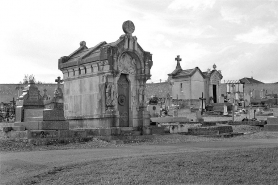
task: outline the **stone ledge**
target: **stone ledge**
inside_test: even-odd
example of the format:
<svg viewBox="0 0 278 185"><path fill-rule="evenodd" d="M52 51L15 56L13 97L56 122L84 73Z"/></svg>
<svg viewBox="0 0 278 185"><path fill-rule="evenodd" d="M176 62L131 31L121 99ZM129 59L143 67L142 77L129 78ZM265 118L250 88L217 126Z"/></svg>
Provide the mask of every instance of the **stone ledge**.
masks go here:
<svg viewBox="0 0 278 185"><path fill-rule="evenodd" d="M264 126L264 130L267 131L278 131L278 124L268 124Z"/></svg>
<svg viewBox="0 0 278 185"><path fill-rule="evenodd" d="M14 126L23 126L28 130L68 130L69 128L69 122L67 121L34 121L30 122L18 122L14 123Z"/></svg>
<svg viewBox="0 0 278 185"><path fill-rule="evenodd" d="M232 126L211 126L209 127L203 127L189 128L188 130L188 134L193 135L216 135L226 133L232 133L233 131Z"/></svg>
<svg viewBox="0 0 278 185"><path fill-rule="evenodd" d="M268 117L267 120L267 124L274 125L278 125L278 117Z"/></svg>

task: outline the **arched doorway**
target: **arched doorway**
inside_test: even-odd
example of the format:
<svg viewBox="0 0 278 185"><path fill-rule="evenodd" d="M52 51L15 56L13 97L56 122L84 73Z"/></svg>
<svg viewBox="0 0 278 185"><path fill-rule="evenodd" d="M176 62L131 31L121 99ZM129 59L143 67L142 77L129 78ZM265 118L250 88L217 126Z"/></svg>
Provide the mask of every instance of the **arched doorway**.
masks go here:
<svg viewBox="0 0 278 185"><path fill-rule="evenodd" d="M126 74L121 74L117 84L118 84L118 102L119 120L119 126L122 127L128 127L129 125L129 90L130 92L129 82Z"/></svg>

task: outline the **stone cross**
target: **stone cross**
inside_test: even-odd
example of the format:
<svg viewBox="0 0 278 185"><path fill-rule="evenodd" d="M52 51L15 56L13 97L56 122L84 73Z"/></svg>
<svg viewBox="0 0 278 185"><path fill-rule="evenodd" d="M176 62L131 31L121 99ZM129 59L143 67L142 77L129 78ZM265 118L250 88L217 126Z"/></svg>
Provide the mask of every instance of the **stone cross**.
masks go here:
<svg viewBox="0 0 278 185"><path fill-rule="evenodd" d="M178 56L174 59L178 62L177 63L176 69L181 69L180 62L182 59L181 60L180 55L176 55Z"/></svg>
<svg viewBox="0 0 278 185"><path fill-rule="evenodd" d="M202 93L202 97L198 98L202 101L201 111L201 115L203 115L203 101L207 99L203 97L203 91Z"/></svg>
<svg viewBox="0 0 278 185"><path fill-rule="evenodd" d="M174 59L178 62L182 61L182 58L181 60L180 55L176 55L178 56Z"/></svg>
<svg viewBox="0 0 278 185"><path fill-rule="evenodd" d="M60 84L64 81L63 80L62 81L60 77L61 76L57 77L58 78L54 81L57 82L58 86L58 88L60 88Z"/></svg>

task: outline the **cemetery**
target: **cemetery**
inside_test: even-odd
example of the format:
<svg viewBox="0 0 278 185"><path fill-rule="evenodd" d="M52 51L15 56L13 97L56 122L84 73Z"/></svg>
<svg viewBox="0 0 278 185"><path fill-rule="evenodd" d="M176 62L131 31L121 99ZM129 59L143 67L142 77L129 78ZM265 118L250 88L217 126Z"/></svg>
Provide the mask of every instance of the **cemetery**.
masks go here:
<svg viewBox="0 0 278 185"><path fill-rule="evenodd" d="M110 175L106 179L121 171L118 166L129 164L128 168L136 163L136 168L148 169L154 173L162 179L164 174L172 174L176 180L180 176L170 171L159 171L151 166L160 168L159 164L166 164L173 169L177 167L182 168L187 161L202 161L198 166L208 163L207 158L215 161L213 150L218 147L224 150L253 145L257 147L262 145L263 141L252 142L252 137L261 139L278 138L278 117L277 94L267 94L266 90L245 90L247 81L228 81L221 83L224 74L213 64L213 70L202 71L198 66L192 69L182 69L180 62L183 58L179 55L174 59L177 63L173 72L169 74L167 81L154 84L146 82L151 79L151 70L153 66L152 54L146 51L139 45L137 37L132 35L136 28L132 21L125 21L122 26L124 33L114 42L108 43L104 41L92 47L88 47L85 41L81 41L77 49L70 54L62 57L58 60L58 68L64 76L55 78L55 84L48 85L48 90L40 84L36 84L34 79L29 79L28 83L15 86L11 86L14 90L10 95L15 97L9 103L0 103L0 141L1 151L8 152L22 152L22 161L33 161L26 152L35 152L39 150L50 151L42 154L46 156L42 163L52 170L36 175L36 169L22 178L26 184L40 182L40 178L32 179L39 176L56 177L63 170L80 168L85 160L92 160L89 164L82 166L82 170L90 165L95 169L109 170ZM223 164L233 157L238 160L237 154L225 152L219 156ZM9 153L3 155L13 166L18 154L8 156ZM206 153L207 159L194 157L191 152ZM103 159L108 159L107 165L93 166ZM36 153L32 153L35 161L42 157ZM56 156L55 150L59 150L61 156L66 154L65 158ZM251 152L247 154L262 156L260 152ZM268 145L273 146L277 141L270 140ZM185 157L180 155L181 151L189 153ZM92 174L91 169L85 169L88 174ZM123 178L128 175L117 174ZM146 165L145 158L150 161ZM156 154L157 158L149 157ZM98 177L90 181L95 182ZM127 182L135 181L133 178Z"/></svg>
<svg viewBox="0 0 278 185"><path fill-rule="evenodd" d="M153 63L151 53L143 50L137 41L137 37L132 35L135 29L134 24L130 21L125 21L122 26L124 33L117 41L110 43L102 42L91 48L87 47L86 42L81 40L79 47L70 55L61 57L58 61L58 68L63 74L63 80L59 77L55 80L56 84L55 90L52 95L47 95L47 90L42 94L32 79L24 86L18 86L18 97L9 104L1 103L1 119L7 122L1 126L3 136L10 139L25 140L32 143L41 144L53 142L90 139L95 137L109 141L140 139L150 138L158 134L174 134L229 137L245 134L241 132L234 132L232 125L245 125L262 127L267 131L278 131L277 117L274 117L273 109L277 104L277 96L267 94L265 90L252 92L249 97L244 87L253 79L244 79L237 81L228 81L221 83L223 76L221 70L217 70L217 66L213 63L213 70L201 71L199 67L183 70L180 63L182 59L179 54L175 59L177 63L174 71L168 75L168 81L157 84L149 84L145 83L151 78L151 70ZM254 106L254 101L260 99L257 97L263 97L259 101L264 103L260 105L265 107ZM262 84L262 82L252 80L257 83Z"/></svg>

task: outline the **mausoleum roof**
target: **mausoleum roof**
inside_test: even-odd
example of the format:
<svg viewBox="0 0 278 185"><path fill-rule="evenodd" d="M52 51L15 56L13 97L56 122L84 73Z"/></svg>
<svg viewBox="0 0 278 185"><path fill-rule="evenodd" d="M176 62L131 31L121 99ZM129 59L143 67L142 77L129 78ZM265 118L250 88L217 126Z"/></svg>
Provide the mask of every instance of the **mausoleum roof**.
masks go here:
<svg viewBox="0 0 278 185"><path fill-rule="evenodd" d="M195 74L196 71L199 71L202 76L204 77L204 76L201 70L197 67L196 67L192 69L188 69L176 71L178 69L176 69L171 73L167 75L172 76L172 78L188 77L190 77Z"/></svg>
<svg viewBox="0 0 278 185"><path fill-rule="evenodd" d="M239 80L241 83L248 84L263 84L263 82L256 80L256 79L244 77L245 78L243 78Z"/></svg>

